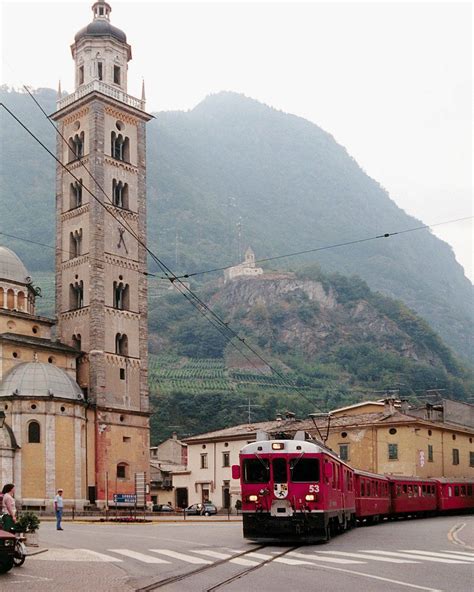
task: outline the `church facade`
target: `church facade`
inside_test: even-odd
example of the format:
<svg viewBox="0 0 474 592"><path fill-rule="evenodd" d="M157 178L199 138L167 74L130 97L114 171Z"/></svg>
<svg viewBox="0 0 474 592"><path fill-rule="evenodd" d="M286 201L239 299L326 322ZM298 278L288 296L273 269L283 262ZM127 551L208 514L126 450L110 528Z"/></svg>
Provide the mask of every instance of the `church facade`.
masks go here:
<svg viewBox="0 0 474 592"><path fill-rule="evenodd" d="M6 415L0 448L1 481L16 483L16 496L24 506L48 506L58 486L64 489L64 499L79 507L92 503L103 506L117 495L136 495L139 506L146 502L149 465L149 414L147 366L146 192L146 123L152 118L145 110L145 100L127 95L127 70L132 54L125 33L110 23L111 5L101 0L92 5L93 21L76 34L71 49L75 67L75 91L69 95L58 97L57 110L52 117L57 126L56 216L56 316L55 339L51 338L54 322L34 315L35 292L24 266L14 253L5 248L0 249L0 337L1 359L0 408Z"/></svg>

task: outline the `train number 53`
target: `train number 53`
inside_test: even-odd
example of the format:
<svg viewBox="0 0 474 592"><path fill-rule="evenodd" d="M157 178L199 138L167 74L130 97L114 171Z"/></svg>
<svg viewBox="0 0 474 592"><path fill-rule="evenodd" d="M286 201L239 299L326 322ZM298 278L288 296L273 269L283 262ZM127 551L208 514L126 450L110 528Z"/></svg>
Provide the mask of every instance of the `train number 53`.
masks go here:
<svg viewBox="0 0 474 592"><path fill-rule="evenodd" d="M319 493L319 485L317 484L313 484L309 485L309 493Z"/></svg>

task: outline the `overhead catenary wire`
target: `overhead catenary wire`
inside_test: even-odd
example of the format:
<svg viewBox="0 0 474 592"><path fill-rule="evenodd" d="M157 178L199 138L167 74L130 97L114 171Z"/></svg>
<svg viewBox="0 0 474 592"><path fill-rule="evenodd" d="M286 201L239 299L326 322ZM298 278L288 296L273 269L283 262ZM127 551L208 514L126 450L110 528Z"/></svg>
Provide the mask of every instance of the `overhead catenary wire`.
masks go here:
<svg viewBox="0 0 474 592"><path fill-rule="evenodd" d="M278 376L284 385L290 386L299 395L313 406L315 401L310 400L305 394L298 390L292 382L281 373L254 348L247 343L245 339L241 337L222 319L211 309L163 262L159 259L157 255L132 231L86 186L83 187L99 205L123 227L130 232L133 237L146 251L157 264L168 280L176 286L180 286L180 291L193 306L225 337L229 344L240 352L258 372L262 372L261 368L252 360L245 355L234 340L238 340L243 346L249 350L277 376ZM0 104L7 112L60 166L78 182L81 181L29 128L26 124L9 109L4 103ZM66 138L61 138L68 144ZM102 189L103 193L107 196L106 192ZM45 115L49 119L46 113L42 110Z"/></svg>
<svg viewBox="0 0 474 592"><path fill-rule="evenodd" d="M415 227L407 229L392 232L388 232L378 235L336 243L304 250L259 259L255 259L255 263L261 263L313 253L348 246L354 245L391 237L424 229L430 229L437 226L469 220L474 218L474 215L463 217ZM186 279L197 276L226 270L236 266L234 264L212 268L200 271L183 274L177 277L181 279Z"/></svg>

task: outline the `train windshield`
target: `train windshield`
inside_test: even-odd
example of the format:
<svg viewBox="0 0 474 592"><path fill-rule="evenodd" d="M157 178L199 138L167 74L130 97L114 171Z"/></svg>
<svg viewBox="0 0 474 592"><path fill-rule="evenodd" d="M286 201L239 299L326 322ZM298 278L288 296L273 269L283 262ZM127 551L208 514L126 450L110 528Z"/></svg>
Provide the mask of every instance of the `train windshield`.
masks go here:
<svg viewBox="0 0 474 592"><path fill-rule="evenodd" d="M318 482L320 478L320 469L319 460L314 458L299 458L290 459L290 464L291 480L294 482Z"/></svg>
<svg viewBox="0 0 474 592"><path fill-rule="evenodd" d="M245 459L243 463L243 478L245 483L268 483L269 479L269 463L268 459L256 458L249 459Z"/></svg>

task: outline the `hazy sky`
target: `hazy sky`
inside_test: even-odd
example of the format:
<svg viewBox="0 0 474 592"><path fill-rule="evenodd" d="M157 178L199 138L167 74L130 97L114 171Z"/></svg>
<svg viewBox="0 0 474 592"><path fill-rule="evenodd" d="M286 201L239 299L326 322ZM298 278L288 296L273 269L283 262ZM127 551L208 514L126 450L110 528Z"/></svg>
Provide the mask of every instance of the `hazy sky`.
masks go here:
<svg viewBox="0 0 474 592"><path fill-rule="evenodd" d="M472 214L472 3L394 2L359 3L285 2L172 2L111 0L111 22L126 32L134 56L129 68L129 94L139 96L143 76L146 82L148 111L191 109L209 93L230 89L313 121L333 135L372 177L381 183L400 207L429 224ZM59 78L65 91L73 90L73 64L69 48L75 33L92 19L91 1L30 2L1 0L2 38L2 82L12 86L57 87ZM472 221L437 227L434 233L451 244L468 277L473 278L472 257Z"/></svg>

